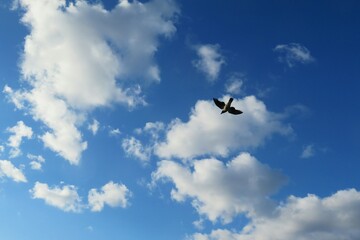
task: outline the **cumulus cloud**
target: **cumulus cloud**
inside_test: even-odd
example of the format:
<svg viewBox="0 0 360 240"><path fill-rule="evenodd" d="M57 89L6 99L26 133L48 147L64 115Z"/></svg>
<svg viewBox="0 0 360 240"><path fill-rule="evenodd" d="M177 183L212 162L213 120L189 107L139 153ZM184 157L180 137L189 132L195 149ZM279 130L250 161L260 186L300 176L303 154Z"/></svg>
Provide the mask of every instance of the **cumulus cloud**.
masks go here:
<svg viewBox="0 0 360 240"><path fill-rule="evenodd" d="M36 182L34 186L30 191L31 195L33 199L40 199L44 200L46 204L60 209L66 212L79 212L83 209L84 205L81 203L81 199L78 194L76 186L70 185L58 186L50 187L45 183Z"/></svg>
<svg viewBox="0 0 360 240"><path fill-rule="evenodd" d="M284 135L293 133L291 127L283 123L283 115L271 112L267 109L265 104L254 96L247 96L245 98L233 101L232 105L244 112L241 116L236 116L228 114L224 114L220 115L220 111L211 100L206 101L201 100L196 103L190 114L189 120L186 123L178 119L174 120L170 125L166 133L166 140L155 145L155 152L159 157L164 158L176 157L185 159L203 155L215 155L225 157L232 151L257 147L263 143L266 139L277 133ZM222 100L227 101L229 97L225 96Z"/></svg>
<svg viewBox="0 0 360 240"><path fill-rule="evenodd" d="M21 169L15 167L10 161L6 160L0 160L0 178L6 177L11 179L16 182L27 182L27 180Z"/></svg>
<svg viewBox="0 0 360 240"><path fill-rule="evenodd" d="M129 198L131 195L131 193L127 187L123 184L115 183L111 181L110 182L106 184L102 187L100 191L96 189L92 189L89 191L88 198L89 206L93 212L98 212L102 210L105 204L109 205L111 207L119 207L126 208L129 204Z"/></svg>
<svg viewBox="0 0 360 240"><path fill-rule="evenodd" d="M200 45L195 47L196 52L198 56L198 59L193 61L193 64L197 69L205 74L209 81L213 82L214 81L218 78L222 65L226 63L225 62L224 58L220 53L220 46L218 45L204 44L206 45Z"/></svg>
<svg viewBox="0 0 360 240"><path fill-rule="evenodd" d="M16 125L10 128L7 128L7 132L14 134L12 135L8 138L8 141L7 145L11 147L10 154L10 158L14 158L20 155L21 153L20 147L23 138L27 138L29 139L33 136L33 132L31 127L26 126L23 121L18 121Z"/></svg>
<svg viewBox="0 0 360 240"><path fill-rule="evenodd" d="M285 203L279 205L274 215L270 217L254 218L242 231L238 232L222 229L215 230L208 234L196 234L189 239L198 240L248 240L252 239L265 240L286 240L290 239L299 240L315 240L319 239L334 240L342 239L353 240L360 238L360 231L358 227L360 223L360 192L353 189L339 191L329 197L321 198L315 195L310 194L304 198L290 196Z"/></svg>
<svg viewBox="0 0 360 240"><path fill-rule="evenodd" d="M175 186L171 192L172 199L181 202L188 198L192 200L192 204L199 214L206 217L213 222L220 219L225 223L229 223L237 214L244 213L250 216L270 214L274 206L269 196L277 191L277 189L285 182L285 177L280 173L261 163L248 153L242 153L225 164L221 161L213 158L200 160L195 160L190 168L176 162L163 160L159 163L158 168L152 175L153 182L161 180L170 180Z"/></svg>
<svg viewBox="0 0 360 240"><path fill-rule="evenodd" d="M116 103L124 104L130 107L145 104L140 85L136 83L145 78L148 82L160 82L160 70L153 58L158 48L160 36L169 37L176 31L173 21L173 17L179 10L172 1L155 0L144 3L136 1L129 2L125 0L120 1L115 8L109 11L99 4L93 4L83 1L68 2L64 0L19 0L17 5L25 11L21 21L28 27L30 32L26 39L20 65L22 75L29 87L15 91L6 85L4 91L17 108L23 109L31 114L33 118L44 123L49 128L41 137L46 147L56 152L72 164L78 164L82 153L87 147L79 128L85 120L87 113L95 108L107 106ZM137 81L128 81L128 79L137 79Z"/></svg>
<svg viewBox="0 0 360 240"><path fill-rule="evenodd" d="M288 44L283 44L277 45L274 49L275 52L279 53L279 55L278 60L283 63L287 64L290 68L294 67L297 63L306 64L315 61L314 57L313 57L308 49L304 46L298 43L292 43Z"/></svg>

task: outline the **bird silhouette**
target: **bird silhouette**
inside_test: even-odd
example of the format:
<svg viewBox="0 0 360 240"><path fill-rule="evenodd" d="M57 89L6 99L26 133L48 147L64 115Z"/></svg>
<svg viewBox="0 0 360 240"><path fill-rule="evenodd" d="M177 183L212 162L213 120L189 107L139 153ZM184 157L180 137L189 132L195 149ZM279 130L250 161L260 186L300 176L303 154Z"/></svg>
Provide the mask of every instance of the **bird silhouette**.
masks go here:
<svg viewBox="0 0 360 240"><path fill-rule="evenodd" d="M233 102L233 98L230 98L226 104L224 102L217 100L219 99L213 98L214 102L218 108L219 107L222 110L221 113L222 114L226 112L236 115L242 114L243 113L242 111L238 110L231 106L232 100Z"/></svg>

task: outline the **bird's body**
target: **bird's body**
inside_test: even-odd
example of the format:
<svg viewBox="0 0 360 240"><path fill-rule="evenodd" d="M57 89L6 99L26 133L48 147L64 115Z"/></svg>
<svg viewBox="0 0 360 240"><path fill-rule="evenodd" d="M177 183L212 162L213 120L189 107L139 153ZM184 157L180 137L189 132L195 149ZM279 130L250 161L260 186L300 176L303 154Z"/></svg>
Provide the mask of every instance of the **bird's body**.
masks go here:
<svg viewBox="0 0 360 240"><path fill-rule="evenodd" d="M213 98L215 104L222 110L221 113L222 114L227 112L232 114L237 115L243 113L242 111L238 110L231 106L231 104L233 100L233 98L230 98L228 102L225 104L224 102L217 100L219 99Z"/></svg>

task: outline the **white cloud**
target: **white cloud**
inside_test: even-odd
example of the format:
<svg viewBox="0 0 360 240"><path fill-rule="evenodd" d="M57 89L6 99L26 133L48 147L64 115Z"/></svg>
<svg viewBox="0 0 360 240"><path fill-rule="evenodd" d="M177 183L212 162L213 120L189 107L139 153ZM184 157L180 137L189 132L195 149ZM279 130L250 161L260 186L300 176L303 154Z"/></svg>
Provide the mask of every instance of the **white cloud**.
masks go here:
<svg viewBox="0 0 360 240"><path fill-rule="evenodd" d="M3 145L0 145L0 153L4 152L5 148Z"/></svg>
<svg viewBox="0 0 360 240"><path fill-rule="evenodd" d="M158 121L156 122L147 122L145 125L145 126L142 131L146 132L146 133L150 134L151 137L153 141L157 141L160 137L160 134L164 132L165 128L165 124L162 122Z"/></svg>
<svg viewBox="0 0 360 240"><path fill-rule="evenodd" d="M219 53L220 51L220 47L221 46L217 45L205 44L207 45L200 45L195 47L195 49L199 58L199 59L193 61L193 63L195 67L206 75L209 81L213 82L214 81L218 78L222 65L226 63L223 56Z"/></svg>
<svg viewBox="0 0 360 240"><path fill-rule="evenodd" d="M352 240L360 239L360 231L358 226L360 225L360 193L353 188L348 190L342 190L328 197L323 198L310 194L303 198L290 196L285 203L279 205L274 215L270 217L256 218L240 232L236 232L222 229L212 231L209 235L205 234L196 234L190 239L197 240L249 240L253 239L262 240L286 240L290 239L297 240L315 240L319 239L334 240L341 239Z"/></svg>
<svg viewBox="0 0 360 240"><path fill-rule="evenodd" d="M172 1L155 0L146 3L121 1L110 12L98 4L91 4L86 1L76 1L68 3L64 0L19 0L19 5L24 11L22 22L29 27L30 33L26 38L20 66L22 75L28 84L30 89L25 88L15 91L6 85L4 91L16 107L29 112L33 118L42 122L49 128L41 137L45 146L56 152L72 164L79 164L82 152L87 148L87 144L78 128L82 125L86 118L87 113L95 108L108 106L114 103L120 103L132 107L138 105L145 104L141 91L141 87L129 79L145 79L156 82L160 81L160 71L154 60L154 55L158 49L160 36L169 37L176 31L172 19L178 10Z"/></svg>
<svg viewBox="0 0 360 240"><path fill-rule="evenodd" d="M40 162L34 161L32 161L28 164L30 164L31 169L36 170L41 170L42 168L42 164Z"/></svg>
<svg viewBox="0 0 360 240"><path fill-rule="evenodd" d="M109 131L109 135L112 136L117 136L121 134L121 131L117 128L115 129L110 129Z"/></svg>
<svg viewBox="0 0 360 240"><path fill-rule="evenodd" d="M129 204L128 200L131 195L131 193L127 187L125 185L116 183L115 183L111 181L110 182L106 184L102 187L100 191L93 189L90 190L88 196L89 207L91 208L91 211L98 212L102 210L105 204L109 205L111 207L117 207L119 206L123 208L126 208Z"/></svg>
<svg viewBox="0 0 360 240"><path fill-rule="evenodd" d="M289 44L283 44L277 45L274 49L275 52L279 53L278 61L279 59L279 61L287 64L290 68L295 66L295 65L299 63L304 64L310 63L316 60L312 57L310 51L304 46L298 43L291 43Z"/></svg>
<svg viewBox="0 0 360 240"><path fill-rule="evenodd" d="M41 170L42 168L42 164L45 163L45 159L40 155L27 154L27 158L29 158L31 160L30 165L31 169L36 170Z"/></svg>
<svg viewBox="0 0 360 240"><path fill-rule="evenodd" d="M244 81L244 76L240 74L233 74L227 81L225 87L226 92L230 94L239 94L241 93Z"/></svg>
<svg viewBox="0 0 360 240"><path fill-rule="evenodd" d="M174 120L169 126L166 136L166 140L155 145L155 152L159 157L166 158L174 157L185 158L191 158L202 155L210 155L226 156L232 151L257 147L262 144L264 140L276 133L285 135L292 133L292 129L283 123L283 115L268 111L264 103L253 96L248 96L239 100L234 100L232 105L245 112L241 115L220 114L220 110L211 100L207 101L198 101L191 112L188 122L183 122L178 119ZM229 97L225 96L223 99L227 101Z"/></svg>
<svg viewBox="0 0 360 240"><path fill-rule="evenodd" d="M303 158L309 158L313 156L314 156L315 152L314 145L310 144L310 145L305 146L300 157Z"/></svg>
<svg viewBox="0 0 360 240"><path fill-rule="evenodd" d="M44 199L45 203L49 205L60 209L67 212L80 212L84 206L81 203L81 199L78 194L75 186L71 185L67 185L60 187L58 186L50 187L45 183L36 182L34 186L30 191L33 199Z"/></svg>
<svg viewBox="0 0 360 240"><path fill-rule="evenodd" d="M171 181L175 186L171 192L172 199L180 202L190 198L193 206L197 210L200 215L203 215L213 222L220 219L225 223L231 222L233 217L241 213L245 213L251 216L269 214L273 208L273 203L268 197L275 192L284 183L285 179L280 173L259 162L248 153L241 153L240 155L225 164L221 161L213 158L194 161L191 168L182 165L172 161L160 161L158 168L152 175L153 181L156 182L163 179Z"/></svg>
<svg viewBox="0 0 360 240"><path fill-rule="evenodd" d="M11 147L10 154L10 158L14 158L20 155L21 153L20 147L23 138L27 138L29 139L33 136L33 132L31 127L26 126L23 121L18 121L16 125L10 128L7 128L7 132L9 132L13 134L8 138L8 142L7 145Z"/></svg>
<svg viewBox="0 0 360 240"><path fill-rule="evenodd" d="M97 135L96 134L99 128L99 122L95 119L92 121L94 122L88 125L88 130L89 130L91 131L93 135Z"/></svg>
<svg viewBox="0 0 360 240"><path fill-rule="evenodd" d="M13 181L18 182L27 182L27 180L21 169L15 167L10 161L6 160L0 160L0 178L7 177L12 179Z"/></svg>
<svg viewBox="0 0 360 240"><path fill-rule="evenodd" d="M122 143L122 147L128 156L133 156L137 158L143 162L144 163L148 162L150 159L151 151L152 151L151 147L143 146L143 144L137 139L133 137L131 137L123 139Z"/></svg>

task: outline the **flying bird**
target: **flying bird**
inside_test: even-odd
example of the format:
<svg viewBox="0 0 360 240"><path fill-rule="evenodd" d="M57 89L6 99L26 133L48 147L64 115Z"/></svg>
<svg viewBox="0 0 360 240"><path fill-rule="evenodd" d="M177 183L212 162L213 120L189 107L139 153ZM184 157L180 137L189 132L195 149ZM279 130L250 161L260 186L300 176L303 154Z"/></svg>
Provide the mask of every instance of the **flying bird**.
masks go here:
<svg viewBox="0 0 360 240"><path fill-rule="evenodd" d="M230 98L228 102L225 104L224 102L217 100L219 99L213 98L215 104L222 110L221 113L222 114L226 112L236 115L244 113L242 111L238 110L233 107L231 107L231 104L233 100L233 98Z"/></svg>

